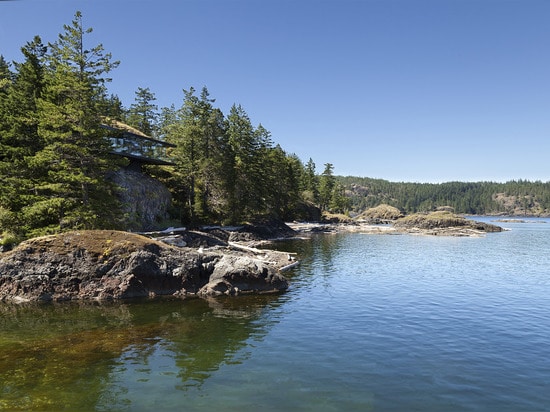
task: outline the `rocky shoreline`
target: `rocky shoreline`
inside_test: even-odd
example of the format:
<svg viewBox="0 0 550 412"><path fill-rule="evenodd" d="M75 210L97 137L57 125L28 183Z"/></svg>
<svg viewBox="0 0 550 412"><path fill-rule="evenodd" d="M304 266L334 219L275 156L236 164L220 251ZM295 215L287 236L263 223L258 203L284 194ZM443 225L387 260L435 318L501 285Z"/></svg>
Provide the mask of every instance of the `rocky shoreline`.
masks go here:
<svg viewBox="0 0 550 412"><path fill-rule="evenodd" d="M103 300L163 296L198 296L233 295L252 293L274 293L288 289L288 280L280 273L292 264L287 253L258 249L229 243L225 246L199 247L177 247L141 235L115 231L77 231L32 239L22 243L12 251L4 253L0 260L0 300L20 302L29 301Z"/></svg>
<svg viewBox="0 0 550 412"><path fill-rule="evenodd" d="M451 236L482 236L490 232L503 231L499 226L473 221L448 213L437 212L401 217L388 224L374 224L370 222L326 223L290 223L274 222L230 228L204 227L200 230L174 229L144 234L103 230L76 231L26 240L11 251L0 254L0 301L7 302L86 300L109 300L159 296L200 297L257 293L275 293L285 291L289 286L288 279L281 273L299 264L295 257L288 253L265 249L256 249L258 245L272 240L305 237L317 233L356 232L375 234L405 234Z"/></svg>
<svg viewBox="0 0 550 412"><path fill-rule="evenodd" d="M356 221L341 223L300 223L298 222L288 223L289 227L302 235L309 235L317 233L328 233L355 232L369 234L376 234L399 235L405 234L414 235L443 236L477 237L484 236L488 233L500 232L505 230L499 226L467 219L456 215L440 215L435 213L431 214L420 214L404 217L383 223L374 223L367 221Z"/></svg>

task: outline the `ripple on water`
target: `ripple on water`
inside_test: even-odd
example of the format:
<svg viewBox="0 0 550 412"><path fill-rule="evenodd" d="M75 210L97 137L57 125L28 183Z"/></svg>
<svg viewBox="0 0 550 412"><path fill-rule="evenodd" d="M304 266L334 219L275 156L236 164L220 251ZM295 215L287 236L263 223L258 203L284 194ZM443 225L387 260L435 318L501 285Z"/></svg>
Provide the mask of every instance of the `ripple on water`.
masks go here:
<svg viewBox="0 0 550 412"><path fill-rule="evenodd" d="M51 409L59 405L77 410L94 404L94 410L182 410L208 410L421 411L547 411L550 400L548 389L550 370L550 273L550 225L515 225L514 230L481 238L457 238L410 236L385 236L353 234L315 237L310 241L283 244L300 255L302 263L290 274L292 288L285 294L268 297L241 297L234 299L193 300L97 306L49 306L45 309L4 308L2 314L0 407L8 410L19 404L31 409ZM65 390L55 392L61 381Z"/></svg>

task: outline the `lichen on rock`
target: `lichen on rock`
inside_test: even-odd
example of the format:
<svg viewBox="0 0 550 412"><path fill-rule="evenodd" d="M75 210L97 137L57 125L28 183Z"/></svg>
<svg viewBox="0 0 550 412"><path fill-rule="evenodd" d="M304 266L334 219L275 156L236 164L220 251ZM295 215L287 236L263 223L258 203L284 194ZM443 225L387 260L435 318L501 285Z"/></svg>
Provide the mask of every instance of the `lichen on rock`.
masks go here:
<svg viewBox="0 0 550 412"><path fill-rule="evenodd" d="M288 280L278 273L278 268L284 265L283 253L269 252L279 257L267 256L263 260L254 254L245 251L216 247L199 251L195 248L175 247L140 235L117 231L77 231L33 239L22 243L13 250L2 255L0 261L0 301L46 301L103 299L118 299L164 295L185 296L203 296L219 294L219 288L211 287L211 282L222 282L228 286L222 293L230 294L284 291L288 286Z"/></svg>

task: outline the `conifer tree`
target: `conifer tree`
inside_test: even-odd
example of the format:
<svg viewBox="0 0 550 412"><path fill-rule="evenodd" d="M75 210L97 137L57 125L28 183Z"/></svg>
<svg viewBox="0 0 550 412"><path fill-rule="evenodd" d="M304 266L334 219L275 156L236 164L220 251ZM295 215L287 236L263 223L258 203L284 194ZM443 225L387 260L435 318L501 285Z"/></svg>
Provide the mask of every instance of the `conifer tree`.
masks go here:
<svg viewBox="0 0 550 412"><path fill-rule="evenodd" d="M344 213L348 212L350 205L349 199L346 195L344 186L337 182L335 182L329 203L329 210L334 213Z"/></svg>
<svg viewBox="0 0 550 412"><path fill-rule="evenodd" d="M12 74L10 70L10 66L9 64L1 54L0 57L0 93L4 93L11 82Z"/></svg>
<svg viewBox="0 0 550 412"><path fill-rule="evenodd" d="M156 100L155 94L148 88L143 88L139 87L135 93L135 101L129 108L126 122L130 125L136 128L148 136L156 136L157 132L157 123L158 113L157 115L158 106L154 103Z"/></svg>
<svg viewBox="0 0 550 412"><path fill-rule="evenodd" d="M333 174L333 165L330 163L325 163L325 168L323 172L320 177L319 190L319 194L320 204L321 210L325 211L329 210L331 200L333 195L333 191L336 184L336 180Z"/></svg>
<svg viewBox="0 0 550 412"><path fill-rule="evenodd" d="M219 220L225 218L227 209L226 175L227 165L226 151L228 147L226 131L225 117L220 109L213 107L214 99L209 99L208 89L202 88L200 104L201 122L204 133L204 137L202 146L204 155L200 164L200 179L195 204L200 206L197 210L203 217L203 219L210 219Z"/></svg>
<svg viewBox="0 0 550 412"><path fill-rule="evenodd" d="M46 227L49 231L72 228L92 228L112 225L117 218L116 208L106 206L107 202L112 204L114 187L105 180L105 175L113 166L108 157L110 146L101 127L101 115L99 111L106 98L105 83L111 80L104 76L117 66L119 62L113 62L110 53L104 53L102 44L92 48L85 47L85 42L92 29L84 29L81 12L77 12L71 25L64 25L65 32L60 34L57 41L49 45L51 50L46 56L47 66L46 83L38 103L39 136L44 142L44 147L32 158L31 166L40 172L41 179L36 182L35 191L41 196L41 200L27 207L24 211L33 229Z"/></svg>
<svg viewBox="0 0 550 412"><path fill-rule="evenodd" d="M0 131L2 140L0 140L0 145L3 145L5 139L4 136L4 132L9 129L9 122L10 108L8 100L8 96L9 90L13 83L13 78L14 76L10 69L10 65L6 61L2 55L0 55ZM0 160L4 155L4 150L0 150Z"/></svg>
<svg viewBox="0 0 550 412"><path fill-rule="evenodd" d="M116 95L111 95L104 99L100 99L98 103L98 112L107 118L116 120L121 121L125 121L125 110L122 103L121 99Z"/></svg>
<svg viewBox="0 0 550 412"><path fill-rule="evenodd" d="M271 141L269 133L261 125L255 130L245 110L239 105L233 105L227 120L228 143L231 151L233 168L231 172L232 182L230 189L230 207L232 214L231 220L235 222L261 214L265 211L265 175L262 171L262 164L266 158L267 150Z"/></svg>
<svg viewBox="0 0 550 412"><path fill-rule="evenodd" d="M38 35L32 41L27 43L21 50L25 58L24 63L15 63L15 71L11 85L1 100L0 106L2 125L0 125L0 146L2 147L0 159L0 174L2 178L2 185L0 193L0 205L11 213L12 218L10 222L12 227L5 225L0 229L15 232L22 237L25 223L21 218L20 213L22 208L34 202L36 197L33 189L34 172L27 162L28 157L32 156L44 146L38 134L37 101L40 97L44 86L44 68L43 61L46 49Z"/></svg>
<svg viewBox="0 0 550 412"><path fill-rule="evenodd" d="M310 202L314 204L318 204L319 200L319 184L318 177L316 174L316 165L311 157L306 164L304 170L303 177L301 185L303 190L302 194L305 200Z"/></svg>
<svg viewBox="0 0 550 412"><path fill-rule="evenodd" d="M267 158L264 162L263 172L266 180L264 189L265 193L268 213L275 217L286 220L290 220L294 218L294 213L301 198L300 182L302 178L303 170L303 166L299 158L295 155L288 155L279 144L273 148L269 149Z"/></svg>
<svg viewBox="0 0 550 412"><path fill-rule="evenodd" d="M170 125L166 129L166 139L177 146L173 151L173 157L177 165L171 187L179 186L179 192L176 187L177 197L184 208L183 221L194 223L199 220L214 219L220 219L225 211L226 201L224 179L226 141L223 115L219 109L213 107L214 100L209 97L208 89L204 88L199 96L195 95L195 89L184 90L184 101L180 110L175 113L164 110L165 118L172 118Z"/></svg>
<svg viewBox="0 0 550 412"><path fill-rule="evenodd" d="M47 49L42 43L40 37L36 36L33 40L20 49L25 57L25 62L15 64L16 73L13 78L13 83L9 90L8 96L4 103L10 108L4 111L4 119L9 127L4 137L11 150L7 153L7 160L14 162L22 160L24 156L32 155L43 146L38 136L37 101L41 96L44 86L44 56Z"/></svg>
<svg viewBox="0 0 550 412"><path fill-rule="evenodd" d="M8 237L7 235L16 225L15 215L12 210L12 206L10 201L18 192L16 187L12 182L9 176L5 173L9 167L9 154L10 150L9 143L9 136L10 126L9 117L10 113L9 96L9 91L12 85L13 75L10 70L10 65L5 61L4 57L0 54L0 234L2 245L4 244L3 239Z"/></svg>

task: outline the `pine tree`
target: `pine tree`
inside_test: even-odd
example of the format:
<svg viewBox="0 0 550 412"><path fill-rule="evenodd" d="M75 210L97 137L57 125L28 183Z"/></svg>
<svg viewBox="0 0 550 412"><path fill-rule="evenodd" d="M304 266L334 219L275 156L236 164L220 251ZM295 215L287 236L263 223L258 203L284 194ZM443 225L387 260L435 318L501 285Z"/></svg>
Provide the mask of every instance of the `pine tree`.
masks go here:
<svg viewBox="0 0 550 412"><path fill-rule="evenodd" d="M11 82L12 74L10 70L10 66L9 64L1 54L0 57L0 93L4 93Z"/></svg>
<svg viewBox="0 0 550 412"><path fill-rule="evenodd" d="M303 177L301 184L302 188L302 193L305 200L310 202L314 204L318 204L319 200L319 184L318 177L316 174L316 166L313 160L310 158L305 166Z"/></svg>
<svg viewBox="0 0 550 412"><path fill-rule="evenodd" d="M325 211L329 210L334 188L335 188L336 182L335 178L333 174L333 165L330 163L325 163L325 168L323 172L320 177L319 190L319 197L321 210Z"/></svg>
<svg viewBox="0 0 550 412"><path fill-rule="evenodd" d="M7 92L1 100L0 107L2 123L0 127L0 146L2 147L0 159L0 174L2 178L2 187L0 193L0 205L5 209L10 211L12 217L9 221L12 227L5 225L0 229L15 232L19 235L23 236L25 222L21 219L20 213L22 208L34 202L36 198L33 188L34 170L29 166L27 159L43 147L43 143L38 134L37 101L40 97L44 86L44 70L43 59L47 49L42 43L40 37L36 36L33 41L26 44L21 50L25 58L24 63L15 63L15 72L12 77L13 81Z"/></svg>
<svg viewBox="0 0 550 412"><path fill-rule="evenodd" d="M300 182L303 172L303 165L296 155L288 155L278 144L273 148L269 149L269 153L267 158L264 162L263 172L266 178L265 187L265 193L268 213L278 218L286 220L293 219L295 210L301 198L300 193Z"/></svg>
<svg viewBox="0 0 550 412"><path fill-rule="evenodd" d="M157 136L157 125L158 113L157 115L158 106L154 103L156 100L155 94L148 88L143 88L139 87L135 93L135 102L133 103L128 111L126 122L130 125L136 128L148 136Z"/></svg>
<svg viewBox="0 0 550 412"><path fill-rule="evenodd" d="M44 146L31 160L31 166L41 174L34 189L42 199L24 209L31 230L45 228L49 231L72 228L92 228L112 225L118 218L116 208L112 207L114 187L105 180L106 173L115 165L107 159L110 146L101 127L101 115L100 110L106 99L105 83L111 80L104 75L117 66L119 62L112 62L110 53L104 53L102 44L88 50L84 44L86 37L93 29L83 29L81 12L77 12L71 25L64 25L65 32L59 35L57 42L50 44L50 53L46 55L47 66L46 82L42 95L38 100L39 137L44 140Z"/></svg>
<svg viewBox="0 0 550 412"><path fill-rule="evenodd" d="M122 102L118 96L114 95L111 95L103 99L100 99L98 103L98 112L107 118L116 120L121 121L125 121L125 110L123 106Z"/></svg>
<svg viewBox="0 0 550 412"><path fill-rule="evenodd" d="M200 96L196 96L194 87L184 91L184 101L181 109L174 113L169 110L165 110L164 118L168 120L169 126L165 127L167 140L177 146L172 152L177 166L171 182L171 187L176 190L176 197L183 208L183 223L194 223L205 220L222 219L226 209L227 197L225 190L225 150L227 146L226 142L224 117L220 110L213 107L214 99L210 98L207 88L202 89Z"/></svg>
<svg viewBox="0 0 550 412"><path fill-rule="evenodd" d="M271 140L269 132L260 125L255 130L245 110L239 105L233 105L227 120L228 143L231 151L233 167L231 171L232 184L229 190L230 196L230 209L232 213L231 220L235 222L260 215L266 211L265 199L266 177L263 167Z"/></svg>

